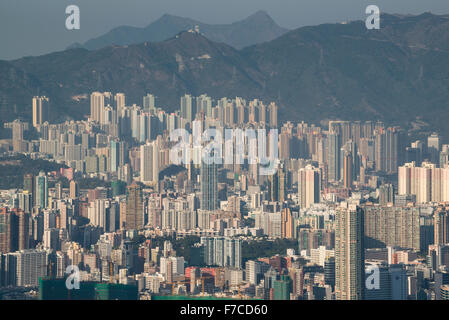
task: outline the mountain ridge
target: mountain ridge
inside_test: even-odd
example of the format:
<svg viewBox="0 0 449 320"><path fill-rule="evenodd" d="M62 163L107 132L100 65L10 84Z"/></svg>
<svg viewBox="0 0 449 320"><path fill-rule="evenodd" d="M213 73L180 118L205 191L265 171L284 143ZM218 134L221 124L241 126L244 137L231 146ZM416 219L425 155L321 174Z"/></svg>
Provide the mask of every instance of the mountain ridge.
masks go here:
<svg viewBox="0 0 449 320"><path fill-rule="evenodd" d="M428 129L439 128L442 134L449 138L448 117L449 93L449 17L424 14L416 16L382 15L381 30L367 30L363 21L304 27L290 31L271 41L254 45L238 50L224 43L217 43L200 34L182 32L165 41L156 43L148 42L126 46L112 46L93 51L78 48L36 57L31 57L0 63L6 71L0 78L0 107L10 120L17 116L30 117L32 95L39 93L49 95L57 118L80 118L80 114L89 112L88 98L77 100L72 97L87 96L93 91L125 92L128 104L141 104L142 97L149 91L159 96L160 105L169 111L179 109L179 97L187 93L195 95L206 93L214 98L240 96L247 99L256 98L269 102L274 101L280 105L279 118L284 121L308 121L316 123L324 119L381 120L389 124L407 125L416 120L428 122ZM12 112L11 102L17 104L19 112Z"/></svg>
<svg viewBox="0 0 449 320"><path fill-rule="evenodd" d="M165 14L155 21L144 27L120 26L112 29L108 32L98 37L89 40L82 44L76 43L68 47L68 49L81 47L91 50L95 50L112 45L127 45L136 44L144 42L161 42L183 31L199 26L200 30L210 39L216 42L223 42L238 49L250 45L271 40L288 31L288 30L277 25L275 21L269 16L267 12L260 10L244 19L228 24L208 24L188 18L167 14Z"/></svg>

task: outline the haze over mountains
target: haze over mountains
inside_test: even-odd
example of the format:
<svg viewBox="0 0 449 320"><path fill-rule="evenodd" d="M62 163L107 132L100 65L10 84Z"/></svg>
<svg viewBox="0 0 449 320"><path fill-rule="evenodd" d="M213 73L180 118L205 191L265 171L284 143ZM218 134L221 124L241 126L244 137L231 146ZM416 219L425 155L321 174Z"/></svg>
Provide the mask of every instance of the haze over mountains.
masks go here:
<svg viewBox="0 0 449 320"><path fill-rule="evenodd" d="M109 46L96 50L78 48L36 57L30 57L12 61L0 61L0 105L1 123L21 116L29 120L31 113L31 97L37 94L50 96L55 118L80 118L89 111L89 94L93 91L125 92L128 105L135 103L141 105L142 96L149 92L159 96L159 105L169 110L177 110L180 96L189 93L196 95L206 93L215 98L240 96L246 98L258 98L268 101L276 101L280 106L280 120L319 122L324 119L382 120L390 124L408 124L419 118L449 137L449 130L446 124L449 120L449 16L438 16L426 13L418 16L382 15L380 30L367 30L363 21L305 27L290 31L273 40L238 50L228 44L215 42L200 34L183 32L162 42L147 42L125 46Z"/></svg>
<svg viewBox="0 0 449 320"><path fill-rule="evenodd" d="M160 42L168 39L183 31L191 29L198 25L201 33L209 39L216 42L222 42L239 49L247 46L272 40L287 32L288 30L279 26L265 11L259 11L245 19L231 24L218 24L216 25L203 23L195 20L166 14L154 22L143 28L127 26L120 26L99 37L90 40L83 44L75 44L68 48L82 47L91 50L96 50L111 45L125 45L136 44L144 42Z"/></svg>

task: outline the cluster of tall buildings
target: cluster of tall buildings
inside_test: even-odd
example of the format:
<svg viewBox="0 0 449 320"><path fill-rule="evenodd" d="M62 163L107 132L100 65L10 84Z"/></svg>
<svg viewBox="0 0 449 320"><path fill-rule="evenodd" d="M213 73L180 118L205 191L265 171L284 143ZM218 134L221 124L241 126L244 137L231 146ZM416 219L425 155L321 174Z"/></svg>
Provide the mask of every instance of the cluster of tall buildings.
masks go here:
<svg viewBox="0 0 449 320"><path fill-rule="evenodd" d="M411 162L399 167L398 178L398 195L411 195L415 196L418 203L439 202L444 202L449 201L449 167L440 168L436 163L424 162L420 166L416 166L416 162Z"/></svg>
<svg viewBox="0 0 449 320"><path fill-rule="evenodd" d="M441 299L447 296L446 288L449 283L449 228L446 191L449 149L437 134L428 135L427 140L407 141L407 132L399 127L389 127L379 121L331 121L325 126L287 121L279 125L277 105L256 99L249 101L239 97L214 99L205 94L196 97L188 94L180 98L178 111L164 111L155 95L149 93L143 97L141 106L128 104L124 93L94 92L90 96L90 113L87 120L51 123L48 97L34 97L32 103L33 126L19 120L4 125L13 131L10 147L3 156L24 154L31 159L49 160L61 168L57 170L29 170L23 177L23 184L0 192L0 286L35 288L41 282L65 279L67 266L78 266L83 281L137 286L140 298L170 295L208 295L265 299L342 299ZM204 140L198 147L194 133L214 128L223 134L225 129L275 129L279 140L267 140L266 151L276 143L278 153L273 174L260 174L263 163L260 153L252 163L248 154L261 146L249 143L250 137L222 148L223 156L242 157L243 162L217 163L203 158ZM172 157L176 141L171 141L170 134L176 129L184 129L189 133L187 153L192 156L190 161L174 165Z"/></svg>

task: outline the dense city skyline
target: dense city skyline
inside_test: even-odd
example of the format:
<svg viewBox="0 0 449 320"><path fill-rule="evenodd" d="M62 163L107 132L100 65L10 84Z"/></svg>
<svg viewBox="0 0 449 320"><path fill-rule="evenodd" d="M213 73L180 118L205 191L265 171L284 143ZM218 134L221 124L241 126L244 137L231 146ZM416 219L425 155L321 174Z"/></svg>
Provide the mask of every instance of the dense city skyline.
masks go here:
<svg viewBox="0 0 449 320"><path fill-rule="evenodd" d="M431 299L445 297L444 291L416 285L416 272L436 272L442 280L430 278L426 281L442 281L442 290L445 284L448 235L447 202L449 198L448 170L449 147L437 133L431 133L426 141L411 141L402 128L385 126L383 122L332 120L324 127L304 123L279 123L276 103L225 97L215 100L205 94L197 97L187 94L180 98L179 110L169 113L158 107L157 92L142 96L142 106L127 105L125 93L91 92L88 120L50 123L51 97L35 96L31 104L32 122L13 121L4 125L12 131L12 140L3 154L3 162L19 154L59 164L60 170L23 175L23 184L0 194L0 216L1 286L39 287L39 297L43 299L53 294L45 289L50 283L63 285L67 267L80 268L82 283L106 283L127 286L121 298L175 295L209 295L243 298L318 300L403 299ZM188 144L174 153L178 140L170 136L177 130L205 135L208 129L218 130L224 138L227 128L236 135L227 142L217 140L222 159L232 155L229 162L204 162L211 140L204 140L197 146L195 135L185 140ZM261 158L252 163L251 150L261 147L253 133L264 134L268 129L277 131L277 169L274 174L260 175ZM252 258L247 247L281 240L288 246L271 257L262 251ZM367 287L373 269L379 270L383 287ZM179 151L192 155L189 161L176 167L172 161ZM39 139L26 140L27 131L35 131ZM238 142L238 131L245 135L243 150ZM189 251L181 244L192 240ZM14 267L27 274L14 273ZM238 296L232 288L239 288Z"/></svg>
<svg viewBox="0 0 449 320"><path fill-rule="evenodd" d="M0 4L0 31L1 42L7 47L0 58L71 49L0 63L0 300L150 300L155 307L158 300L200 300L200 304L168 308L180 315L228 315L231 303L215 309L211 300L234 303L238 314L272 315L273 300L449 300L449 131L447 127L449 42L447 4L439 0L430 5L417 1L338 1L260 1L252 0L228 3L206 0L159 2L131 1L124 10L121 1L79 1L74 5L66 1L50 6L47 0L24 7L26 0ZM46 16L35 29L28 30L42 12ZM112 28L124 24L139 26Z"/></svg>

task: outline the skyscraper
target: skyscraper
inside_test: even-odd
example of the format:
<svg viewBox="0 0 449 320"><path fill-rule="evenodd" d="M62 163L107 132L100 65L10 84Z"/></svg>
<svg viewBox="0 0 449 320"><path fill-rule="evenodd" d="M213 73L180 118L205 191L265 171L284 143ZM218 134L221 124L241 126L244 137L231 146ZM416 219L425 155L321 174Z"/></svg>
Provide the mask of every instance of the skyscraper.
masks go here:
<svg viewBox="0 0 449 320"><path fill-rule="evenodd" d="M379 191L379 204L384 205L388 203L394 203L394 186L391 184L384 184L380 186Z"/></svg>
<svg viewBox="0 0 449 320"><path fill-rule="evenodd" d="M194 100L191 95L186 94L185 96L181 97L180 102L181 113L181 117L189 122L190 122L195 118L196 112L196 107L194 104Z"/></svg>
<svg viewBox="0 0 449 320"><path fill-rule="evenodd" d="M269 126L272 128L277 128L278 124L278 109L277 105L273 102L268 106L269 118Z"/></svg>
<svg viewBox="0 0 449 320"><path fill-rule="evenodd" d="M90 118L94 121L101 123L104 119L104 114L105 106L112 103L111 102L112 94L109 92L103 92L105 93L97 92L93 92L90 97ZM116 97L117 101L116 100L117 105L121 105L123 103L124 105L124 96L121 98L117 99L117 95ZM119 93L118 96L120 96Z"/></svg>
<svg viewBox="0 0 449 320"><path fill-rule="evenodd" d="M364 213L362 209L354 204L344 203L337 210L336 218L335 253L336 275L336 287L335 291L337 300L362 300L364 296L365 278L364 255Z"/></svg>
<svg viewBox="0 0 449 320"><path fill-rule="evenodd" d="M438 164L439 162L439 154L441 147L441 140L440 136L436 133L434 133L428 137L428 144L427 142L428 152L430 157L430 161L433 163Z"/></svg>
<svg viewBox="0 0 449 320"><path fill-rule="evenodd" d="M420 222L420 208L411 206L403 207L397 207L389 205L377 205L365 204L363 208L365 228L365 248L377 247L380 242L387 246L398 246L404 248L411 248L418 251L422 249L421 247L424 242L423 227Z"/></svg>
<svg viewBox="0 0 449 320"><path fill-rule="evenodd" d="M29 248L29 229L30 217L28 213L26 213L19 209L13 209L10 211L5 208L0 208L0 253L5 253Z"/></svg>
<svg viewBox="0 0 449 320"><path fill-rule="evenodd" d="M268 176L268 198L270 202L278 201L279 197L278 192L279 188L278 185L279 181L278 177L277 172L276 173L270 176Z"/></svg>
<svg viewBox="0 0 449 320"><path fill-rule="evenodd" d="M36 191L35 204L36 206L42 208L46 208L48 204L48 184L47 177L44 172L41 171L35 180L35 193Z"/></svg>
<svg viewBox="0 0 449 320"><path fill-rule="evenodd" d="M214 162L210 164L208 164L202 161L201 168L201 201L200 206L202 210L212 211L218 209L218 171L217 166Z"/></svg>
<svg viewBox="0 0 449 320"><path fill-rule="evenodd" d="M55 198L58 199L62 199L62 183L56 183L55 186Z"/></svg>
<svg viewBox="0 0 449 320"><path fill-rule="evenodd" d="M445 207L440 206L435 210L434 217L434 244L437 245L441 245L448 244L449 242L449 215Z"/></svg>
<svg viewBox="0 0 449 320"><path fill-rule="evenodd" d="M324 270L325 284L330 285L332 288L332 290L335 286L335 257L329 257L329 258L325 260L324 266Z"/></svg>
<svg viewBox="0 0 449 320"><path fill-rule="evenodd" d="M398 195L415 195L417 204L418 203L449 201L449 168L437 168L436 164L425 162L422 163L421 167L416 167L414 162L411 163L407 163L403 166L399 167L398 174Z"/></svg>
<svg viewBox="0 0 449 320"><path fill-rule="evenodd" d="M77 181L73 180L70 183L70 197L71 199L75 199L79 197L79 185Z"/></svg>
<svg viewBox="0 0 449 320"><path fill-rule="evenodd" d="M279 167L275 174L268 176L268 196L269 200L273 202L278 202L276 201L282 202L286 200L286 196L287 178L284 165L282 162Z"/></svg>
<svg viewBox="0 0 449 320"><path fill-rule="evenodd" d="M300 208L304 209L309 208L312 204L320 202L320 187L321 177L320 170L308 164L305 168L301 168L298 172L298 192Z"/></svg>
<svg viewBox="0 0 449 320"><path fill-rule="evenodd" d="M49 120L49 98L48 98L44 96L35 96L32 101L33 101L32 111L33 119L33 127L37 127L43 124L44 122Z"/></svg>
<svg viewBox="0 0 449 320"><path fill-rule="evenodd" d="M233 103L228 103L228 104L224 106L224 124L230 126L231 126L234 124L235 116L235 107Z"/></svg>
<svg viewBox="0 0 449 320"><path fill-rule="evenodd" d="M25 190L29 192L30 193L34 194L34 176L31 174L25 174L24 177L23 189L25 192Z"/></svg>
<svg viewBox="0 0 449 320"><path fill-rule="evenodd" d="M121 142L112 140L110 144L110 171L113 172L117 172L118 166L119 166L120 150L120 143Z"/></svg>
<svg viewBox="0 0 449 320"><path fill-rule="evenodd" d="M34 202L35 196L35 192L34 188L35 188L34 176L31 174L25 174L24 176L23 189L24 191L28 191L29 195L30 193L32 197L32 206L34 206L35 200Z"/></svg>
<svg viewBox="0 0 449 320"><path fill-rule="evenodd" d="M118 114L120 114L120 110L125 107L125 94L121 93L117 93L114 97L115 103L116 108L115 108Z"/></svg>
<svg viewBox="0 0 449 320"><path fill-rule="evenodd" d="M201 112L202 111L206 117L212 117L212 101L211 97L210 97L205 94L202 95L196 98L197 113Z"/></svg>
<svg viewBox="0 0 449 320"><path fill-rule="evenodd" d="M281 215L281 237L290 239L294 238L294 230L293 232L294 226L294 222L293 217L289 208L286 208L282 210Z"/></svg>
<svg viewBox="0 0 449 320"><path fill-rule="evenodd" d="M143 214L143 203L142 190L140 186L134 183L127 188L126 203L126 217L125 230L138 230L142 229L144 225Z"/></svg>
<svg viewBox="0 0 449 320"><path fill-rule="evenodd" d="M31 213L32 211L33 205L32 194L26 190L18 194L18 208L19 208L25 212L27 213Z"/></svg>
<svg viewBox="0 0 449 320"><path fill-rule="evenodd" d="M29 249L30 241L30 215L20 210L15 209L15 213L17 217L17 228L18 246L18 250L22 250Z"/></svg>
<svg viewBox="0 0 449 320"><path fill-rule="evenodd" d="M400 135L400 131L397 127L393 127L386 129L382 127L375 130L375 165L376 171L380 171L388 173L396 173L401 160L399 152L400 144L401 140Z"/></svg>
<svg viewBox="0 0 449 320"><path fill-rule="evenodd" d="M11 253L10 256L15 259L16 265L16 286L38 286L39 282L39 278L47 276L47 252L43 250L33 250L29 249Z"/></svg>
<svg viewBox="0 0 449 320"><path fill-rule="evenodd" d="M17 218L15 214L9 211L5 208L0 208L0 253L6 253L11 252L17 250L17 231L16 233L17 225Z"/></svg>
<svg viewBox="0 0 449 320"><path fill-rule="evenodd" d="M281 132L279 135L279 158L283 160L287 160L291 158L291 153L290 148L292 144L292 136L287 132Z"/></svg>
<svg viewBox="0 0 449 320"><path fill-rule="evenodd" d="M376 171L378 171L382 172L386 171L386 139L385 132L384 128L380 128L380 129L375 131L375 167Z"/></svg>
<svg viewBox="0 0 449 320"><path fill-rule="evenodd" d="M327 152L328 159L327 164L328 162L328 181L332 181L336 182L340 180L340 148L339 135L335 133L330 133L327 138L328 144L328 154Z"/></svg>
<svg viewBox="0 0 449 320"><path fill-rule="evenodd" d="M147 94L147 95L143 97L143 108L144 112L148 112L152 114L155 114L156 112L156 97L152 94Z"/></svg>
<svg viewBox="0 0 449 320"><path fill-rule="evenodd" d="M229 266L229 267L241 269L242 265L242 240L237 238L215 237L201 237L201 243L204 247L204 262L208 265Z"/></svg>
<svg viewBox="0 0 449 320"><path fill-rule="evenodd" d="M5 124L6 125L4 126L12 129L12 139L13 151L18 152L26 152L27 150L27 145L24 141L24 131L29 129L28 128L28 123L23 122L17 119L11 123Z"/></svg>
<svg viewBox="0 0 449 320"><path fill-rule="evenodd" d="M398 167L401 163L402 159L401 155L403 152L402 148L400 151L401 145L401 133L398 127L387 128L386 135L386 155L385 162L386 160L385 168L386 172L391 174L392 173L397 173Z"/></svg>
<svg viewBox="0 0 449 320"><path fill-rule="evenodd" d="M353 178L353 161L351 152L346 152L344 156L343 175L343 182L344 188L350 189L352 188Z"/></svg>
<svg viewBox="0 0 449 320"><path fill-rule="evenodd" d="M159 177L159 146L156 140L152 142L147 144L140 147L140 162L141 160L140 169L140 180L142 183L149 184L157 185Z"/></svg>
<svg viewBox="0 0 449 320"><path fill-rule="evenodd" d="M22 211L23 210L14 209L14 211L17 217L17 250L22 250L29 249L30 245L30 216L29 214Z"/></svg>

